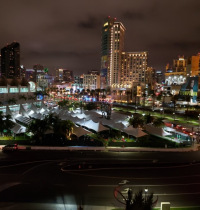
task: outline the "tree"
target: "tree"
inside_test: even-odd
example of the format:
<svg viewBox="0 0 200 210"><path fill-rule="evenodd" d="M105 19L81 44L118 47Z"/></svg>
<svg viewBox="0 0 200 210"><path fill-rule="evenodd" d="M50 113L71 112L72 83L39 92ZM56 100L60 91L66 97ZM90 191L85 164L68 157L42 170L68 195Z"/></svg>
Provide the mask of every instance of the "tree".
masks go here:
<svg viewBox="0 0 200 210"><path fill-rule="evenodd" d="M4 115L3 112L0 112L0 130L1 136L5 130L7 133L7 134L10 133L10 129L14 126L14 124L11 120L11 115Z"/></svg>
<svg viewBox="0 0 200 210"><path fill-rule="evenodd" d="M98 88L99 89L95 89L95 90L97 101L99 101L99 99L100 89Z"/></svg>
<svg viewBox="0 0 200 210"><path fill-rule="evenodd" d="M143 191L141 190L137 192L136 192L132 200L132 204L131 202L128 208L125 209L128 210L152 210L155 203L153 200L153 193L152 193L148 195L143 196Z"/></svg>
<svg viewBox="0 0 200 210"><path fill-rule="evenodd" d="M144 123L147 124L152 123L154 119L154 117L152 115L148 114L146 115L144 115Z"/></svg>
<svg viewBox="0 0 200 210"><path fill-rule="evenodd" d="M114 194L117 201L118 201L126 206L126 210L152 210L154 205L157 203L158 199L158 196L155 201L153 199L154 195L153 193L147 194L147 192L143 193L143 190L140 190L133 195L132 189L129 188L128 191L128 195L127 197L122 194L118 189L119 188L115 188L115 190L116 194ZM122 200L118 198L117 195L120 195L123 199L125 201L120 201Z"/></svg>
<svg viewBox="0 0 200 210"><path fill-rule="evenodd" d="M131 95L131 91L130 90L126 90L127 102L128 105L130 97L129 96Z"/></svg>
<svg viewBox="0 0 200 210"><path fill-rule="evenodd" d="M21 98L23 100L27 100L27 97L23 95L19 95L18 97L20 101Z"/></svg>
<svg viewBox="0 0 200 210"><path fill-rule="evenodd" d="M134 128L143 127L144 123L144 119L139 115L135 115L134 117L130 118L129 117L128 123L129 121L129 125L133 126Z"/></svg>
<svg viewBox="0 0 200 210"><path fill-rule="evenodd" d="M153 89L150 94L152 99L152 109L154 112L155 103L156 95Z"/></svg>
<svg viewBox="0 0 200 210"><path fill-rule="evenodd" d="M17 102L18 101L14 98L10 98L7 102L9 103L7 104L16 104Z"/></svg>
<svg viewBox="0 0 200 210"><path fill-rule="evenodd" d="M118 91L120 95L120 102L122 102L122 95L123 91L121 90Z"/></svg>
<svg viewBox="0 0 200 210"><path fill-rule="evenodd" d="M41 120L42 119L34 119L28 126L28 130L27 128L28 132L29 132L33 133L35 138L41 142L45 133L49 128L50 130L50 126L48 122L48 117L45 117L45 118Z"/></svg>
<svg viewBox="0 0 200 210"><path fill-rule="evenodd" d="M162 127L164 125L163 118L159 117L155 118L153 121L153 125L156 127Z"/></svg>

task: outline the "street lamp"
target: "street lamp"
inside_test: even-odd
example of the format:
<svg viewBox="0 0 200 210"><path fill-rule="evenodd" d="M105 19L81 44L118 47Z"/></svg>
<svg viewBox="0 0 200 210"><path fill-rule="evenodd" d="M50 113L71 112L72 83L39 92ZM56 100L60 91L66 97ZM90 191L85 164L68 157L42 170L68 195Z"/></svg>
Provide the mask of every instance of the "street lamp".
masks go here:
<svg viewBox="0 0 200 210"><path fill-rule="evenodd" d="M173 112L174 118L174 122L175 120L175 112Z"/></svg>
<svg viewBox="0 0 200 210"><path fill-rule="evenodd" d="M145 203L146 201L146 196L148 192L148 188L146 188L144 189L145 195Z"/></svg>
<svg viewBox="0 0 200 210"><path fill-rule="evenodd" d="M163 113L163 108L160 109L161 114L161 118Z"/></svg>

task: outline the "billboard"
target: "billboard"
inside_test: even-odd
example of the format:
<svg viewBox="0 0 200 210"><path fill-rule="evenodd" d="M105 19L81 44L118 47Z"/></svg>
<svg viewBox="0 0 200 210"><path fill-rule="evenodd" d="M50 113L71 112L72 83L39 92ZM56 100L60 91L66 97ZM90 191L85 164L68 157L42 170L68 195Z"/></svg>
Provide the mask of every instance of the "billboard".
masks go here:
<svg viewBox="0 0 200 210"><path fill-rule="evenodd" d="M189 77L186 79L186 83L185 83L181 86L180 95L186 96L187 95L191 96L192 102L195 103L197 102L198 85L198 81L200 79L197 77Z"/></svg>

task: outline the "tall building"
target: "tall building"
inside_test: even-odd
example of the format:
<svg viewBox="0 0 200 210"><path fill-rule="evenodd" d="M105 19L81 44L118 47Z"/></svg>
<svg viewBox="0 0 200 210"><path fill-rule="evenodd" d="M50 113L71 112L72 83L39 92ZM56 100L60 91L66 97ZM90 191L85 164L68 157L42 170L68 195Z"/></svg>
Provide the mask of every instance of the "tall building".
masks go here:
<svg viewBox="0 0 200 210"><path fill-rule="evenodd" d="M121 22L115 22L116 18L107 17L103 25L102 32L102 37L101 58L101 87L104 88L107 86L111 86L113 84L119 84L121 76L120 72L121 54L124 49L124 42L125 28Z"/></svg>
<svg viewBox="0 0 200 210"><path fill-rule="evenodd" d="M59 82L72 82L74 79L73 75L73 71L66 69L56 69L56 81Z"/></svg>
<svg viewBox="0 0 200 210"><path fill-rule="evenodd" d="M100 87L100 76L98 74L94 74L90 73L92 74L83 74L83 89L87 90L88 89L92 90L99 89Z"/></svg>
<svg viewBox="0 0 200 210"><path fill-rule="evenodd" d="M200 76L200 53L199 53L196 55L191 57L191 74L192 78L194 76Z"/></svg>
<svg viewBox="0 0 200 210"><path fill-rule="evenodd" d="M106 18L102 28L101 64L101 88L105 88L109 86L113 89L126 88L131 88L136 85L142 85L139 83L145 83L145 74L147 67L147 60L148 54L146 51L138 52L125 52L124 49L125 29L124 25L120 22L116 22L115 18L108 17Z"/></svg>
<svg viewBox="0 0 200 210"><path fill-rule="evenodd" d="M20 44L16 42L14 42L9 45L8 45L1 49L1 76L4 76L8 78L20 78Z"/></svg>
<svg viewBox="0 0 200 210"><path fill-rule="evenodd" d="M147 67L147 52L122 52L121 61L121 79L120 83L123 88L130 88L135 85L133 84L135 83L137 87L137 85L142 83L145 84L145 75Z"/></svg>
<svg viewBox="0 0 200 210"><path fill-rule="evenodd" d="M179 56L179 58L173 60L173 65L171 68L168 63L167 67L166 65L165 79L165 83L168 85L180 85L184 83L185 83L187 75L188 77L189 75L189 71L188 73L187 67L188 59L185 59L184 56Z"/></svg>

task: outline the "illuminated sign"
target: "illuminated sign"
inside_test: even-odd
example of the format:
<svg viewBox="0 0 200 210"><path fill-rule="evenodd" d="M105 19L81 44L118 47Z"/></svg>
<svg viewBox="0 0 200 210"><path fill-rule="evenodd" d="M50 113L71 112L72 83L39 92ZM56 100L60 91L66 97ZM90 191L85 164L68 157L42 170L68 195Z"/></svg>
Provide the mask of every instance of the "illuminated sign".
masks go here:
<svg viewBox="0 0 200 210"><path fill-rule="evenodd" d="M188 77L185 84L183 84L180 91L180 95L188 95L192 97L192 101L193 103L197 102L198 85L198 82L199 78L197 77Z"/></svg>

